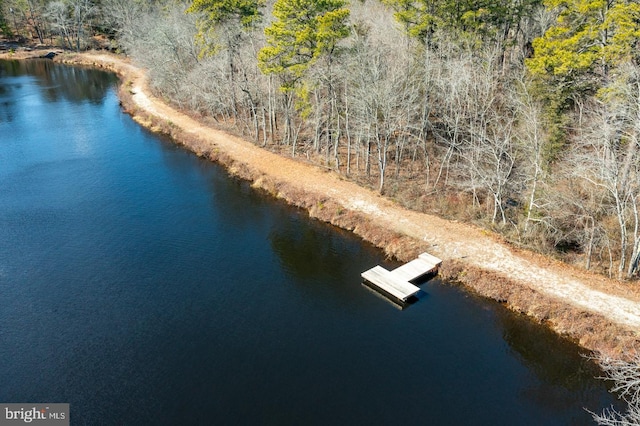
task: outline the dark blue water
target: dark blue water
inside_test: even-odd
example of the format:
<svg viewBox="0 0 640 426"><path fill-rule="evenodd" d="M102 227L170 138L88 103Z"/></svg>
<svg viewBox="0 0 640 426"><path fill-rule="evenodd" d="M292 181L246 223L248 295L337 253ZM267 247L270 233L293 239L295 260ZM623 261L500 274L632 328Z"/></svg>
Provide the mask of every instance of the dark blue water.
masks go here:
<svg viewBox="0 0 640 426"><path fill-rule="evenodd" d="M142 129L120 111L112 74L55 65L50 62L0 62L0 402L70 402L72 424L142 425L271 424L562 425L591 423L583 407L598 411L614 402L593 365L581 357L577 347L502 307L435 280L423 285L420 300L402 312L361 286L359 272L384 261L381 253L347 233L308 219L306 215L252 190L247 184L228 178L221 169Z"/></svg>

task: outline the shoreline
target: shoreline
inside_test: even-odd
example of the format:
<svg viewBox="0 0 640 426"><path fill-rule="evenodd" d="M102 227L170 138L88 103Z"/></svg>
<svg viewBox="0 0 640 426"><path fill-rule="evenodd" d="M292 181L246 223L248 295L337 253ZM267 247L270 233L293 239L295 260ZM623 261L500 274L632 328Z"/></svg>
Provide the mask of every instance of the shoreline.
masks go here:
<svg viewBox="0 0 640 426"><path fill-rule="evenodd" d="M177 143L201 156L224 166L230 175L252 182L252 186L307 211L310 216L352 232L383 250L389 256L407 262L424 250L444 260L439 274L443 279L459 282L472 292L498 301L513 311L525 314L588 350L626 359L635 356L640 346L640 291L630 289L632 284L610 280L533 253L508 246L489 232L467 224L452 222L430 215L407 210L372 191L359 186L334 172L273 153L245 140L205 124L176 110L150 94L146 74L123 57L99 52L65 53L54 57L56 62L107 69L119 75L121 81L118 93L123 109L139 123L153 131L169 135ZM0 54L0 59L25 59L46 51L19 55Z"/></svg>

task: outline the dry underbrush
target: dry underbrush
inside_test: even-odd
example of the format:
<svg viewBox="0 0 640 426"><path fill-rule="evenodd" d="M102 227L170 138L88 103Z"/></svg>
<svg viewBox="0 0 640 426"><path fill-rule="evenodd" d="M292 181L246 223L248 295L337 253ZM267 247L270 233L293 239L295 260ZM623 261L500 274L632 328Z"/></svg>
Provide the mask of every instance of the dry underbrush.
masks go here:
<svg viewBox="0 0 640 426"><path fill-rule="evenodd" d="M603 316L582 310L544 295L532 289L513 282L506 277L471 267L458 260L451 260L443 263L440 269L440 275L445 281L461 283L480 295L500 302L513 311L525 314L539 322L548 326L558 333L577 342L583 347L609 356L629 359L637 355L640 348L640 339L637 334L613 323Z"/></svg>

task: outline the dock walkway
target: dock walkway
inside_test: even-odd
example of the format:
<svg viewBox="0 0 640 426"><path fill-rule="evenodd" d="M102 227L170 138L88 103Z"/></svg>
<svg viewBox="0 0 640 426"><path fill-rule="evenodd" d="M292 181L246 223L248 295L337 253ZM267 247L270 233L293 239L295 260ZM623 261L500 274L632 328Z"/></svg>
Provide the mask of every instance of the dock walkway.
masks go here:
<svg viewBox="0 0 640 426"><path fill-rule="evenodd" d="M418 280L429 274L436 272L442 261L438 258L426 253L422 253L416 259L390 271L378 265L360 274L368 286L380 291L384 294L403 303L410 297L416 294L421 289L411 282Z"/></svg>

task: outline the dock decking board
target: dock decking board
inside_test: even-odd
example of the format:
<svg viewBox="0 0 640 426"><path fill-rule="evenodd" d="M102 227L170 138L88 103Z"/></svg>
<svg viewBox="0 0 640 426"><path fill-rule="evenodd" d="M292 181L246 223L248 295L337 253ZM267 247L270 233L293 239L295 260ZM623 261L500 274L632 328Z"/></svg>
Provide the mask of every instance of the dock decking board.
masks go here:
<svg viewBox="0 0 640 426"><path fill-rule="evenodd" d="M362 277L370 283L378 287L399 300L406 301L406 299L420 290L417 286L396 277L390 272L380 266L375 267L362 273Z"/></svg>
<svg viewBox="0 0 640 426"><path fill-rule="evenodd" d="M439 267L442 262L442 260L428 253L424 252L419 255L418 258L424 260L425 262L432 263L435 267Z"/></svg>
<svg viewBox="0 0 640 426"><path fill-rule="evenodd" d="M416 294L421 289L410 282L431 273L436 272L442 261L439 259L427 253L421 253L418 258L391 271L387 270L381 266L376 266L362 273L361 276L365 281L386 294L402 302L406 302L408 298Z"/></svg>
<svg viewBox="0 0 640 426"><path fill-rule="evenodd" d="M417 279L429 273L434 269L434 265L423 260L418 258L395 269L390 272L395 275L395 276L409 282Z"/></svg>

